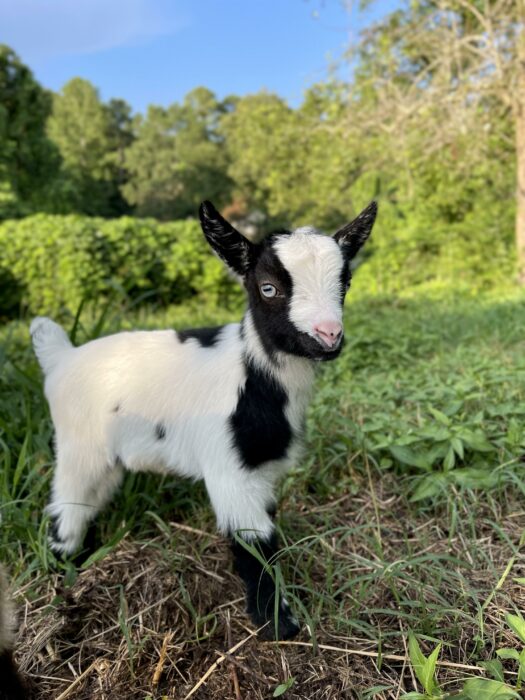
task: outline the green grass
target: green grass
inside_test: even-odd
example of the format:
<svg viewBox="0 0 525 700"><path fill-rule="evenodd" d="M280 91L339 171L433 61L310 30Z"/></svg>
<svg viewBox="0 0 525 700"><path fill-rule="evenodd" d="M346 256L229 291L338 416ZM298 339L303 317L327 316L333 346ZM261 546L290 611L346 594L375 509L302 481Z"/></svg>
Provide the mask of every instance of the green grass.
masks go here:
<svg viewBox="0 0 525 700"><path fill-rule="evenodd" d="M368 648L380 653L373 672L360 688L385 687L368 697L395 697L397 677L380 655L403 653L409 629L414 631L428 653L441 641L445 658L476 665L493 657L505 633L504 614L518 612L517 598L508 586L524 561L517 547L524 524L521 502L525 494L525 297L517 291L504 295L462 296L427 299L351 297L346 310L346 347L339 360L321 368L310 410L304 459L282 484L282 510L278 521L287 545L281 558L289 595L316 643L332 640L335 646ZM0 555L28 601L42 598L52 569L63 567L67 584L73 585L78 576L73 566L57 564L46 547L46 523L42 516L52 472L52 431L39 371L29 346L27 323L14 322L0 328ZM189 547L189 559L201 567L207 556L207 540L180 530L181 544L174 548L170 520L212 533L215 526L203 487L174 478L131 474L111 508L98 518L96 539L103 548L83 567L86 572L119 549L122 538L139 546L153 540L161 558L176 570L188 562L177 550ZM78 343L97 334L132 327L180 327L232 320L239 314L203 308L171 309L158 314L114 306L101 317L84 314L76 332ZM214 637L218 617L215 610L201 610L192 598L190 581L181 573L177 583L192 645ZM127 653L129 674L136 674L144 644L127 625L128 591L114 589L116 618ZM496 587L508 562L513 564L497 592ZM299 679L284 694L293 696ZM504 669L513 679L511 662ZM457 687L457 674L449 679Z"/></svg>

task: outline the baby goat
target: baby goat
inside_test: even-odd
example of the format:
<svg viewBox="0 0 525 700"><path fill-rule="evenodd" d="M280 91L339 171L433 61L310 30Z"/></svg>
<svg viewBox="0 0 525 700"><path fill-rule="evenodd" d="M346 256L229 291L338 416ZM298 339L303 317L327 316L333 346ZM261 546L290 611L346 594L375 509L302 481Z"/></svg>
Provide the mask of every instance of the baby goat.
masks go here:
<svg viewBox="0 0 525 700"><path fill-rule="evenodd" d="M377 209L374 201L357 218L329 238L310 226L272 234L258 245L247 240L222 217L210 202L202 203L199 214L204 235L217 254L242 279L248 295L248 308L240 324L181 331L168 330L123 332L73 347L63 329L48 318L37 318L30 324L34 348L45 375L45 390L55 427L57 459L49 511L52 521L51 547L57 552L69 555L80 546L87 524L111 498L125 471L159 470L204 481L222 533L231 537L236 568L247 588L247 609L257 627L266 624L265 637L290 638L299 628L284 598L278 601L278 621L273 625L275 588L270 572L237 538L254 544L266 562L279 551L273 520L276 480L298 459L304 428L304 417L314 376L314 362L337 358L343 342L342 311L351 276L350 263L371 232Z"/></svg>

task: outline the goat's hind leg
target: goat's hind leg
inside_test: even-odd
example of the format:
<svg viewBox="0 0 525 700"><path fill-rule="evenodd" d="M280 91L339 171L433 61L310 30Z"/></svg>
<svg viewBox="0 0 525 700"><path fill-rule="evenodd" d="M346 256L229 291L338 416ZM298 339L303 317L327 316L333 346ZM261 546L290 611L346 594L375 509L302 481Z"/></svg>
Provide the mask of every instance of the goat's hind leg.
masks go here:
<svg viewBox="0 0 525 700"><path fill-rule="evenodd" d="M121 482L123 470L121 463L108 464L103 452L76 448L61 448L59 444L56 467L53 478L52 494L50 502L46 509L51 519L49 535L50 546L56 553L67 556L73 554L81 545L89 523L110 499Z"/></svg>

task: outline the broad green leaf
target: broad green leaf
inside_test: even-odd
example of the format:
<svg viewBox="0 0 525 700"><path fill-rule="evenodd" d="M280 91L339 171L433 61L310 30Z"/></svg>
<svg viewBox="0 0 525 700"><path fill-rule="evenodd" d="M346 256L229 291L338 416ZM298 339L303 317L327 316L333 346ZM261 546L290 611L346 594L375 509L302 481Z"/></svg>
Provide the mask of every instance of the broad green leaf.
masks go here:
<svg viewBox="0 0 525 700"><path fill-rule="evenodd" d="M435 668L442 644L441 641L431 653L424 663L423 673L425 681L424 686L427 693L431 694L437 687L435 680Z"/></svg>
<svg viewBox="0 0 525 700"><path fill-rule="evenodd" d="M419 483L416 489L410 499L413 502L432 497L436 495L445 488L447 481L445 475L438 473L431 474L423 478Z"/></svg>
<svg viewBox="0 0 525 700"><path fill-rule="evenodd" d="M503 682L504 678L503 666L499 660L500 659L492 659L485 662L480 662L481 666L486 669L487 673L491 675L493 679Z"/></svg>
<svg viewBox="0 0 525 700"><path fill-rule="evenodd" d="M419 681L427 694L431 695L435 687L433 676L437 656L435 652L439 653L440 647L440 643L438 646L427 659L423 654L415 635L409 631L409 654L411 663L414 671Z"/></svg>
<svg viewBox="0 0 525 700"><path fill-rule="evenodd" d="M523 643L525 643L525 620L520 616L508 613L505 618L508 625Z"/></svg>
<svg viewBox="0 0 525 700"><path fill-rule="evenodd" d="M519 653L516 649L510 648L501 648L496 651L497 657L504 659L512 659L518 661L520 657Z"/></svg>
<svg viewBox="0 0 525 700"><path fill-rule="evenodd" d="M460 459L463 460L464 456L463 442L459 438L456 437L452 438L451 443L453 449Z"/></svg>
<svg viewBox="0 0 525 700"><path fill-rule="evenodd" d="M514 690L505 684L499 681L481 678L473 678L466 681L461 693L471 700L509 700L515 698L520 699L520 695Z"/></svg>
<svg viewBox="0 0 525 700"><path fill-rule="evenodd" d="M453 447L451 446L448 451L444 460L443 464L445 471L449 471L454 468L455 462L455 453Z"/></svg>
<svg viewBox="0 0 525 700"><path fill-rule="evenodd" d="M478 431L474 432L470 431L463 431L460 435L464 443L465 443L472 449L479 452L492 452L494 449L493 445L489 442L484 434Z"/></svg>
<svg viewBox="0 0 525 700"><path fill-rule="evenodd" d="M447 416L441 411L430 406L429 410L436 419L437 420L444 425L449 426L451 422L448 416Z"/></svg>
<svg viewBox="0 0 525 700"><path fill-rule="evenodd" d="M295 680L295 676L290 676L285 682L276 687L273 693L273 698L278 697L282 695L291 688Z"/></svg>
<svg viewBox="0 0 525 700"><path fill-rule="evenodd" d="M398 462L426 470L431 469L431 465L426 458L424 454L418 454L413 450L405 446L397 445L391 445L389 449L391 453Z"/></svg>

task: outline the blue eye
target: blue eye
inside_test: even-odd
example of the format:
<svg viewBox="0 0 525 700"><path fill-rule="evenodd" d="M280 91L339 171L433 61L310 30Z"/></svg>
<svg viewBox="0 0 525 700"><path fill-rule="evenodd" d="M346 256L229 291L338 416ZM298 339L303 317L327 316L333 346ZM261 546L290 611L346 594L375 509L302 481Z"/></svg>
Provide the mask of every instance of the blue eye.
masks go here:
<svg viewBox="0 0 525 700"><path fill-rule="evenodd" d="M275 286L269 283L265 283L260 286L260 290L263 296L267 298L272 298L276 296L277 294L277 290Z"/></svg>

